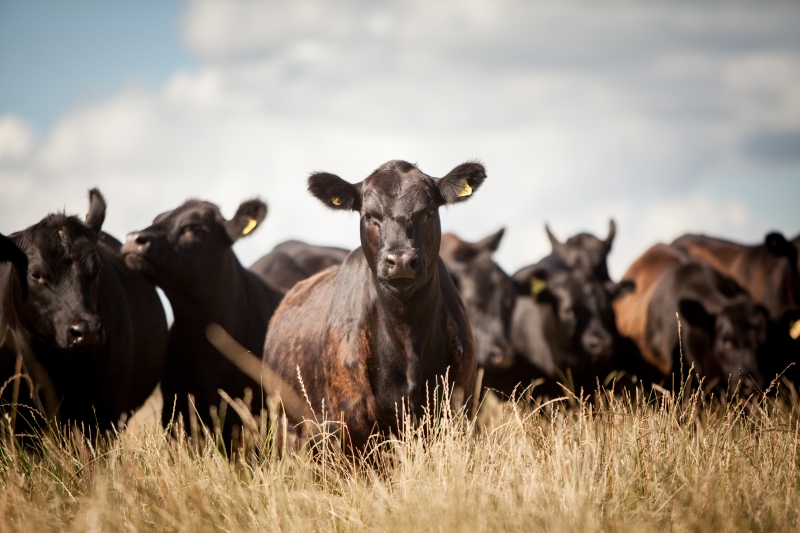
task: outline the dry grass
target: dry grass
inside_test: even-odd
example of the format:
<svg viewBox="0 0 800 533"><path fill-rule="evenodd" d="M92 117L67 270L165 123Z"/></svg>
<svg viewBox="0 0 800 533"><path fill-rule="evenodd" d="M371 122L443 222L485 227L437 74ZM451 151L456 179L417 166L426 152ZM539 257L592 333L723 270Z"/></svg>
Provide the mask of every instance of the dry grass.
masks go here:
<svg viewBox="0 0 800 533"><path fill-rule="evenodd" d="M41 532L50 531L492 531L795 531L800 513L800 430L797 398L788 395L729 402L706 400L696 394L640 393L631 397L603 398L592 403L574 401L535 407L486 401L477 424L446 413L428 417L396 439L377 444L368 466L343 457L330 439L324 439L313 458L306 452L276 454L267 424L257 429L256 446L231 462L209 440L196 450L188 439L174 439L156 425L142 424L105 443L91 443L75 438L47 438L39 454L21 450L6 439L0 465L2 530Z"/></svg>

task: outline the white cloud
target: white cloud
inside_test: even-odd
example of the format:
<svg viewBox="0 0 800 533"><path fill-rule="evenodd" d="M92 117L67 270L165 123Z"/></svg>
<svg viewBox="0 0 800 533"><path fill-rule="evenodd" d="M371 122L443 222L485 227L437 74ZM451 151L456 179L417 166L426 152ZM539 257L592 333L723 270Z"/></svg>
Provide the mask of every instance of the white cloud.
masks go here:
<svg viewBox="0 0 800 533"><path fill-rule="evenodd" d="M423 171L440 176L462 161L476 156L486 163L490 178L470 203L443 211L443 226L474 240L504 225L510 229L499 258L509 269L538 258L549 250L541 224L547 219L562 238L584 228L604 235L611 215L621 226L611 270L620 274L619 258L632 258L654 240L671 238L674 227L714 232L770 223L751 214L746 199L721 202L697 192L697 181L710 172L755 164L741 146L764 132L800 132L800 50L792 39L800 13L796 5L623 3L495 1L391 2L284 0L274 2L204 1L189 2L182 26L186 42L203 60L198 69L177 71L155 92L131 86L110 99L71 110L39 142L20 118L0 118L0 232L18 230L57 208L83 214L88 187L99 185L110 202L106 228L117 236L148 225L154 216L192 196L216 201L230 217L241 200L259 194L269 203L268 223L236 247L247 264L284 238L297 237L313 242L357 246L355 218L323 210L305 191L304 178L312 170L328 170L356 182L386 160L402 157L419 163Z"/></svg>
<svg viewBox="0 0 800 533"><path fill-rule="evenodd" d="M19 117L13 114L6 114L0 118L0 162L19 160L29 155L33 148L35 143L35 135L30 125L25 121Z"/></svg>

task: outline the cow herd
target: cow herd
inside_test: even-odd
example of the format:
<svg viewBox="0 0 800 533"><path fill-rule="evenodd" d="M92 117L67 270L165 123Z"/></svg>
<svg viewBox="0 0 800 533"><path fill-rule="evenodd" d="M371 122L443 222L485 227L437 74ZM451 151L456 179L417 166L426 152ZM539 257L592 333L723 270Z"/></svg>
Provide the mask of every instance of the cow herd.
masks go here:
<svg viewBox="0 0 800 533"><path fill-rule="evenodd" d="M487 178L483 165L464 162L442 178L433 178L406 161L389 161L357 184L328 173L311 174L308 191L330 209L359 212L361 247L351 251L288 240L245 269L231 247L263 224L268 207L259 199L242 202L233 218L226 221L215 204L193 199L155 218L150 227L129 233L124 244L102 231L106 205L100 191L92 190L86 219L52 213L30 228L0 238L0 369L4 404L85 428L111 429L143 403L159 382L164 399L162 421L198 417L208 428L217 423L222 394L235 399L271 387L224 356L208 338L209 325L216 324L245 349L262 357L263 369L304 399L306 410L287 414L294 425L311 416L341 430L353 447L362 448L372 433L393 431L402 417L420 415L437 392L447 388L452 405L474 405L483 386L509 396L536 381L542 394L559 396L568 387L590 393L599 385L665 384L693 373L710 390L748 394L762 390L778 375L797 384L800 353L800 236L790 242L778 233L768 234L763 244L747 246L699 235L686 235L670 244L655 244L632 264L619 283L610 279L606 263L617 230L613 221L604 240L583 232L562 242L546 227L553 253L509 276L491 258L503 239L502 230L474 243L441 232L438 208L468 200ZM229 410L221 427L225 440L242 420ZM168 297L175 319L169 328L155 287Z"/></svg>

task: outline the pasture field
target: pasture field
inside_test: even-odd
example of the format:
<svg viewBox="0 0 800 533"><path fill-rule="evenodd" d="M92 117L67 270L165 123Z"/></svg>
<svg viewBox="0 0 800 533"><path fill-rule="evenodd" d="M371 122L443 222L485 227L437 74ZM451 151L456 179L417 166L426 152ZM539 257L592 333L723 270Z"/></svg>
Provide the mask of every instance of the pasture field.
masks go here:
<svg viewBox="0 0 800 533"><path fill-rule="evenodd" d="M39 451L24 450L5 434L0 467L0 530L42 533L49 531L460 531L469 532L492 531L792 531L800 521L800 415L797 395L791 387L763 396L726 402L689 392L639 391L623 396L599 396L590 402L574 398L559 402L502 404L489 394L476 420L435 411L397 438L376 442L368 462L344 458L332 439L321 438L313 457L306 451L278 453L271 436L278 424L252 422L246 449L230 462L210 438L196 445L190 438L173 438L156 423L133 423L115 439L91 442L72 436L46 437Z"/></svg>

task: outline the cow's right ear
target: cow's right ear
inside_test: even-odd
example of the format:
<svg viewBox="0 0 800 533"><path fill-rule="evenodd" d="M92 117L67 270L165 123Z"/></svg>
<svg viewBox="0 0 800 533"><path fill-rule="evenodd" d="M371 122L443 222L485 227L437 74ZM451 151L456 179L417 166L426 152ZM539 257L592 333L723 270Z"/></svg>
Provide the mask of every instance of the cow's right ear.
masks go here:
<svg viewBox="0 0 800 533"><path fill-rule="evenodd" d="M791 243L779 232L771 232L765 238L764 243L768 251L775 256L787 257L787 258L795 270L798 264L798 249Z"/></svg>
<svg viewBox="0 0 800 533"><path fill-rule="evenodd" d="M498 249L504 234L504 228L501 228L499 231L475 243L475 247L482 250L489 250L490 252L494 252Z"/></svg>
<svg viewBox="0 0 800 533"><path fill-rule="evenodd" d="M713 314L708 313L701 303L692 299L681 299L679 302L679 312L686 320L690 325L701 328L713 336L715 329L715 318Z"/></svg>
<svg viewBox="0 0 800 533"><path fill-rule="evenodd" d="M225 222L226 230L232 242L236 242L240 238L250 234L256 227L262 223L266 216L267 212L267 207L265 203L258 199L254 199L243 202L239 207L233 218Z"/></svg>
<svg viewBox="0 0 800 533"><path fill-rule="evenodd" d="M563 246L551 231L548 224L546 222L545 226L545 230L552 247L552 251L555 252L559 251Z"/></svg>
<svg viewBox="0 0 800 533"><path fill-rule="evenodd" d="M361 207L361 195L360 184L352 184L333 174L321 172L311 174L308 179L308 191L330 209L360 211Z"/></svg>
<svg viewBox="0 0 800 533"><path fill-rule="evenodd" d="M541 302L549 300L552 295L548 289L547 284L548 273L546 269L540 268L535 268L531 270L524 270L516 274L512 279L516 288L517 294L524 296L530 296L534 301Z"/></svg>
<svg viewBox="0 0 800 533"><path fill-rule="evenodd" d="M103 196L98 189L94 188L89 191L90 206L85 221L87 225L93 229L99 237L106 213L106 203Z"/></svg>
<svg viewBox="0 0 800 533"><path fill-rule="evenodd" d="M615 237L616 229L616 225L614 220L610 218L609 223L609 231L607 236L604 242L607 250L610 251L612 246L613 241Z"/></svg>
<svg viewBox="0 0 800 533"><path fill-rule="evenodd" d="M22 289L23 299L27 299L28 291L27 281L28 261L27 257L23 251L10 239L0 233L0 262L11 262L17 273Z"/></svg>

